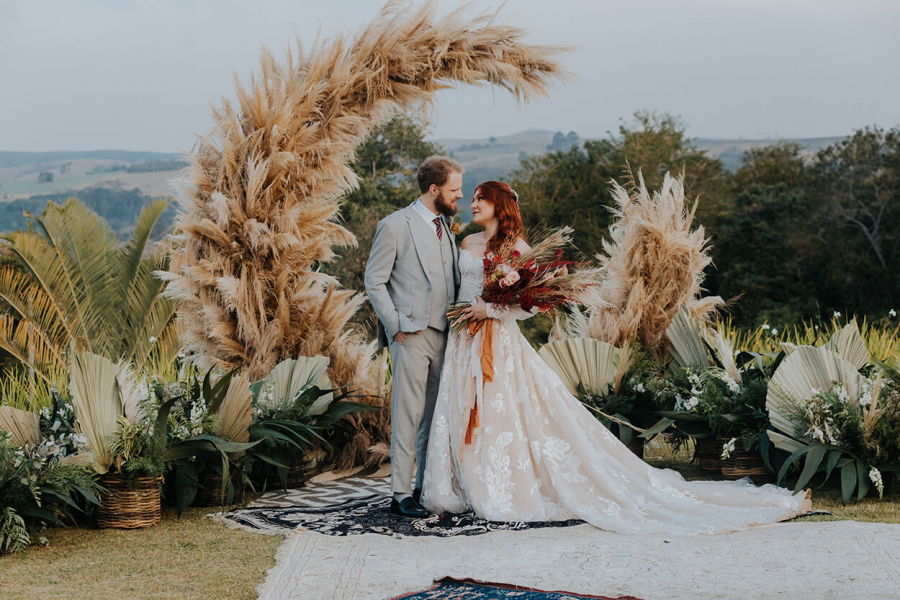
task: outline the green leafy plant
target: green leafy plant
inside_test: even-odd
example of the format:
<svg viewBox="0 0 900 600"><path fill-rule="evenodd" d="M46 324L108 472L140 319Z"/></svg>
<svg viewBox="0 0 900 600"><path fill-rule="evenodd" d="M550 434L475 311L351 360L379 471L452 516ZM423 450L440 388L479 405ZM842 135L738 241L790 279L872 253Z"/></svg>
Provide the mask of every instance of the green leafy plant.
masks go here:
<svg viewBox="0 0 900 600"><path fill-rule="evenodd" d="M290 463L301 460L305 452L317 447L333 450L325 434L348 415L368 411L378 411L379 407L347 400L355 396L343 389L329 389L331 385L326 373L329 361L325 356L285 360L274 368L266 377L252 385L253 420L250 429L250 439L261 443L248 454L248 463L264 463L274 468L283 488L287 486L287 473Z"/></svg>
<svg viewBox="0 0 900 600"><path fill-rule="evenodd" d="M836 343L819 347L801 346L794 349L775 373L768 391L767 407L774 430L768 433L774 445L790 454L779 470L778 479L782 483L792 466L798 465L801 469L794 489L801 489L810 483L816 475L823 474L823 484L839 472L843 502L848 502L855 492L858 500L864 497L874 483L880 496L884 493L884 473L897 473L900 468L900 374L892 367L877 361L875 367L863 366L861 372L857 366L868 362L857 355L856 365L838 355L842 344ZM851 340L848 347L860 345ZM851 359L856 355L845 352Z"/></svg>
<svg viewBox="0 0 900 600"><path fill-rule="evenodd" d="M65 462L64 457L39 451L50 441L45 439L39 446L24 448L12 445L10 434L0 429L0 553L23 550L35 540L47 525L64 526L63 516L74 523L74 513L81 513L89 504L99 505L98 493L101 489L95 480L96 476L89 468Z"/></svg>

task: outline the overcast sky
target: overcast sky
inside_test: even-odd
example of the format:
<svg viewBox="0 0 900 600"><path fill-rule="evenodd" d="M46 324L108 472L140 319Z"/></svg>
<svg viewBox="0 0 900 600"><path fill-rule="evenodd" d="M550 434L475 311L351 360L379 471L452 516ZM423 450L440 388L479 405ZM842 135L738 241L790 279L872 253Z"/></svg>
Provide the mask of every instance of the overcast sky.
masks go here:
<svg viewBox="0 0 900 600"><path fill-rule="evenodd" d="M638 109L669 111L685 119L690 135L698 137L810 137L842 135L871 123L888 128L900 124L900 1L890 0L509 0L501 14L508 21L531 30L534 42L577 46L563 61L578 80L555 89L550 97L519 110L505 92L486 89L464 89L442 92L431 128L432 137L481 137L510 134L527 129L575 130L583 137L600 137ZM207 102L232 96L232 69L245 81L255 67L263 44L280 54L296 34L311 42L317 31L357 30L381 8L381 0L0 0L0 150L69 150L114 149L172 151L190 149L196 133L204 133L211 124ZM474 0L472 12L498 7L500 2ZM455 8L459 1L444 0L441 9Z"/></svg>

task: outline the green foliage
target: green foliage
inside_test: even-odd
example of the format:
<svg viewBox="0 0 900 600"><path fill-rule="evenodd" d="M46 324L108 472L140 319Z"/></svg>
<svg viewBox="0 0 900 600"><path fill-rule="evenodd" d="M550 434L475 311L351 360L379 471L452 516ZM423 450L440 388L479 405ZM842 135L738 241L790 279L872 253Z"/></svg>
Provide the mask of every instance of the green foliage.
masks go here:
<svg viewBox="0 0 900 600"><path fill-rule="evenodd" d="M189 163L179 160L159 160L155 161L148 161L131 165L127 168L127 172L132 173L154 172L167 171L177 171L186 168Z"/></svg>
<svg viewBox="0 0 900 600"><path fill-rule="evenodd" d="M709 158L686 137L684 124L671 115L637 112L634 123L620 125L618 136L584 142L583 148L576 145L541 156L527 158L520 169L510 175L510 185L516 189L523 201L520 207L525 228L569 226L574 228L573 241L576 247L590 257L600 252L612 220L611 181L615 180L627 187L632 182L627 165L634 174L641 171L649 189L659 188L666 172L679 173L685 171L685 192L688 197L702 196L698 216L715 213L723 184L721 162Z"/></svg>
<svg viewBox="0 0 900 600"><path fill-rule="evenodd" d="M86 467L62 463L58 455L43 452L41 448L20 448L11 445L9 434L0 429L0 553L25 550L47 525L65 526L60 517L65 516L70 520L74 520L73 511L82 512L88 504L99 505L99 487L92 472Z"/></svg>
<svg viewBox="0 0 900 600"><path fill-rule="evenodd" d="M816 299L808 293L812 274L806 268L803 257L808 248L808 238L801 233L812 210L803 190L789 188L787 184L780 182L773 184L754 184L741 190L733 200L731 210L718 221L713 252L717 269L711 273L710 285L729 295L741 295L731 310L731 315L736 323L759 325L766 322L784 323L793 322L816 312Z"/></svg>
<svg viewBox="0 0 900 600"><path fill-rule="evenodd" d="M380 410L375 406L349 401L350 394L336 390L322 389L311 383L301 388L293 397L275 403L261 402L260 395L270 393L272 383L259 382L250 387L253 393L254 418L250 428L250 440L259 444L245 454L247 468L258 471L264 487L268 485L268 480L274 470L284 488L287 484L287 470L290 464L301 461L306 451L318 447L333 450L327 436L327 432L338 425L345 416L359 412ZM323 413L312 415L309 411L319 398L338 392Z"/></svg>
<svg viewBox="0 0 900 600"><path fill-rule="evenodd" d="M181 348L175 323L175 303L159 297L164 283L152 273L168 268L165 257L145 258L152 232L169 203L161 200L147 205L138 216L130 239L123 246L108 224L98 214L82 203L72 198L61 205L50 203L39 216L30 215L30 229L3 236L0 252L16 261L0 268L0 347L14 357L22 368L29 368L51 385L67 367L67 353L73 350L93 352L112 360L123 358L153 372L166 368Z"/></svg>
<svg viewBox="0 0 900 600"><path fill-rule="evenodd" d="M633 123L620 125L618 135L523 160L521 168L510 175L510 182L523 199L521 209L526 228L573 226L575 245L587 255L597 254L608 235L611 179L629 187L631 174L641 171L649 189L658 188L665 172L684 172L686 196L699 198L697 217L711 235L713 263L706 278L709 293L733 300L731 310L736 326L755 326L766 322L780 324L821 317L839 311L881 318L900 303L900 235L900 126L886 131L876 127L862 129L812 156L795 143L784 143L748 150L738 171L729 175L719 161L709 158L686 136L684 123L669 114L637 113Z"/></svg>
<svg viewBox="0 0 900 600"><path fill-rule="evenodd" d="M583 404L594 413L596 418L605 426L618 435L619 439L626 444L630 443L633 437L639 435L630 425L646 431L658 420L658 411L671 406L666 397L658 393L660 384L659 374L660 366L649 354L636 351L635 355L639 357L623 378L619 386L611 384L607 394L590 394L581 389L577 395ZM652 437L653 432L641 435L646 438ZM615 417L618 421L608 418Z"/></svg>

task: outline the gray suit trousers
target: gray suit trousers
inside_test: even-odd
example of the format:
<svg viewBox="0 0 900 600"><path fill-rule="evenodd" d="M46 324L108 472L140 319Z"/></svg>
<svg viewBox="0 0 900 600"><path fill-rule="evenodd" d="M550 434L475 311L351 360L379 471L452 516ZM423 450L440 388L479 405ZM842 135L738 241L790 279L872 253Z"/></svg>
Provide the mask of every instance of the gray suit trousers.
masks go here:
<svg viewBox="0 0 900 600"><path fill-rule="evenodd" d="M408 335L401 345L392 339L389 344L393 369L391 454L392 460L391 486L393 494L410 494L414 460L416 463L416 487L421 489L432 418L438 393L448 332L429 327L417 333Z"/></svg>

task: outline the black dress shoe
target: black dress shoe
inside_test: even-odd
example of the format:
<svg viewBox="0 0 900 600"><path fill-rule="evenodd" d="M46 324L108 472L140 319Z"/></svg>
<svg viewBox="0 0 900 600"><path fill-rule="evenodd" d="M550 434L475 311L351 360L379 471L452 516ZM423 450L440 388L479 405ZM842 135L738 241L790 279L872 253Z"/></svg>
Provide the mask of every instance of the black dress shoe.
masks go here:
<svg viewBox="0 0 900 600"><path fill-rule="evenodd" d="M412 494L413 499L420 504L421 500L421 495L422 491L421 488L415 488Z"/></svg>
<svg viewBox="0 0 900 600"><path fill-rule="evenodd" d="M407 497L398 502L396 499L392 499L390 509L391 513L401 516L411 518L421 518L428 517L429 515L428 511L419 504L416 500L411 497Z"/></svg>

